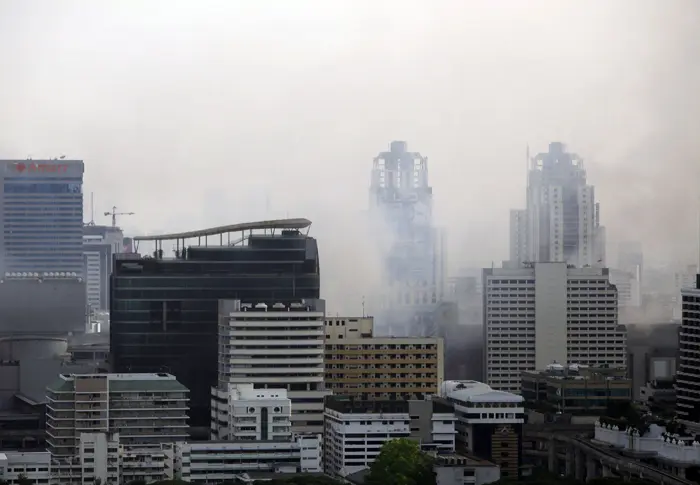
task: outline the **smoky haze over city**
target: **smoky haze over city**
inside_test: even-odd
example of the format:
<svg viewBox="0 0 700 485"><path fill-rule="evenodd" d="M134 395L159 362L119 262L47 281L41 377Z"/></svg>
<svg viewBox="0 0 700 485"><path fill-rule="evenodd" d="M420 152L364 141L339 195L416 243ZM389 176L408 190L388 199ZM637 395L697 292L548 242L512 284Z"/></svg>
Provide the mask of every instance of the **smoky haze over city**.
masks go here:
<svg viewBox="0 0 700 485"><path fill-rule="evenodd" d="M252 220L303 216L314 222L310 234L319 240L323 293L329 314L360 314L363 298L381 285L382 262L367 222L371 161L394 140L406 140L410 149L428 157L434 200L434 224L447 230L447 275L458 274L462 268L481 268L508 259L509 210L525 206L527 146L532 154L544 152L556 140L584 159L607 232L609 261L615 263L616 243L641 240L648 264L694 264L698 257L698 210L700 206L700 98L694 94L700 84L700 4L696 1L440 1L436 2L390 1L113 1L109 2L2 0L0 4L0 158L52 158L62 155L85 160L85 215L90 219L90 192L94 193L96 222L110 224L103 214L114 206L136 214L118 221L128 235L181 231Z"/></svg>

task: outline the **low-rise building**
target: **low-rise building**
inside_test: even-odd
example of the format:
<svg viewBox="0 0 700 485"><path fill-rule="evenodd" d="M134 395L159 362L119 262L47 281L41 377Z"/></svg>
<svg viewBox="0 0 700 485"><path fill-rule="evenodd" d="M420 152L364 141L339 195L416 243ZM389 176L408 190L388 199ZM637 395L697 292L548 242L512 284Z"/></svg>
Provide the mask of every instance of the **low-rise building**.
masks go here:
<svg viewBox="0 0 700 485"><path fill-rule="evenodd" d="M496 391L486 384L475 381L446 381L441 388L442 401L450 403L457 418L456 425L456 443L458 451L476 456L499 465L502 478L515 478L519 476L522 463L522 426L524 422L524 405L522 396L502 391Z"/></svg>
<svg viewBox="0 0 700 485"><path fill-rule="evenodd" d="M444 378L444 343L442 338L434 337L423 338L417 337L373 337L373 319L369 317L356 318L343 317L325 318L325 387L337 394L356 397L364 400L381 399L424 399L428 396L436 394Z"/></svg>
<svg viewBox="0 0 700 485"><path fill-rule="evenodd" d="M434 460L434 465L433 469L436 476L436 483L440 485L486 485L498 481L501 475L499 466L493 463L476 457L459 454L445 454L431 453Z"/></svg>
<svg viewBox="0 0 700 485"><path fill-rule="evenodd" d="M193 483L212 484L234 480L237 476L264 472L277 474L284 473L317 473L322 471L321 462L321 435L297 435L294 439L286 441L215 441L174 444L174 462L175 478Z"/></svg>
<svg viewBox="0 0 700 485"><path fill-rule="evenodd" d="M604 413L610 404L626 402L632 400L633 391L631 379L627 379L625 368L590 367L574 364L567 366L559 364L550 364L543 371L527 372L522 372L522 388L521 393L524 399L537 410L566 414L587 415L593 415L598 416Z"/></svg>
<svg viewBox="0 0 700 485"><path fill-rule="evenodd" d="M0 453L0 481L6 482L10 485L18 485L20 477L25 477L33 483L43 485L51 483L51 455L47 452L22 452L4 451Z"/></svg>
<svg viewBox="0 0 700 485"><path fill-rule="evenodd" d="M275 389L255 389L253 384L239 384L230 386L228 392L213 388L212 411L211 440L257 440L288 441L292 438L291 415L292 406L290 400L287 396L287 390L283 388Z"/></svg>
<svg viewBox="0 0 700 485"><path fill-rule="evenodd" d="M668 433L665 427L652 424L641 436L637 429L633 428L620 429L617 425L603 422L596 422L594 440L618 449L628 456L643 460L680 477L695 479L685 474L688 469L700 467L700 443L695 436L682 435Z"/></svg>
<svg viewBox="0 0 700 485"><path fill-rule="evenodd" d="M384 443L392 439L411 438L419 442L424 450L431 450L443 452L454 452L455 417L451 406L439 401L357 400L347 396L330 396L326 398L324 446L323 447L325 472L331 475L345 477L369 467L378 455Z"/></svg>

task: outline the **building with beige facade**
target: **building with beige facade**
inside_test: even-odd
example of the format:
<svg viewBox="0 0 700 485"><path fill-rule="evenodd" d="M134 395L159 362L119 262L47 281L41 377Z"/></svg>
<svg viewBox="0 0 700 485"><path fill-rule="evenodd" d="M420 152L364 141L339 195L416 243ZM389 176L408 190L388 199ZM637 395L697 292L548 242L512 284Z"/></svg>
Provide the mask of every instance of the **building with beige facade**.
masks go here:
<svg viewBox="0 0 700 485"><path fill-rule="evenodd" d="M325 387L337 395L351 395L365 400L380 399L423 399L429 395L437 394L444 379L444 346L442 338L432 337L373 337L373 317L332 317L325 320Z"/></svg>

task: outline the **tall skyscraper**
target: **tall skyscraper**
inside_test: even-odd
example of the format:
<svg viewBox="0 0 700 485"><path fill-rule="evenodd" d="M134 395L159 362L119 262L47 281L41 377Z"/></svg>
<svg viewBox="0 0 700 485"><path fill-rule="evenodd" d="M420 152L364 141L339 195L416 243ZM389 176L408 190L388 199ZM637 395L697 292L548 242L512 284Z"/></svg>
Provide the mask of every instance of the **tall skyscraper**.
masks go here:
<svg viewBox="0 0 700 485"><path fill-rule="evenodd" d="M676 410L679 418L692 424L694 429L700 429L700 275L696 275L695 288L685 288L681 290L682 298L682 321L679 336L679 365L676 377L677 405Z"/></svg>
<svg viewBox="0 0 700 485"><path fill-rule="evenodd" d="M370 188L370 208L375 226L374 234L380 247L381 255L384 259L384 291L371 306L376 319L377 333L382 335L405 336L436 335L436 308L443 299L445 291L443 234L432 225L432 188L428 183L428 159L417 152L408 152L406 142L396 140L390 144L390 150L379 154L374 160Z"/></svg>
<svg viewBox="0 0 700 485"><path fill-rule="evenodd" d="M626 331L618 322L617 289L610 283L608 268L573 268L562 262L554 263L529 263L520 268L489 268L483 270L485 365L487 383L497 390L519 393L521 385L521 372L526 371L544 370L548 364L580 364L592 366L613 366L624 367L626 363Z"/></svg>
<svg viewBox="0 0 700 485"><path fill-rule="evenodd" d="M563 261L576 266L605 266L605 230L600 224L600 211L595 199L594 187L587 184L583 160L574 154L566 152L563 143L550 143L548 152L539 154L529 159L526 211L516 210L511 212L510 264L516 266L524 262L556 262Z"/></svg>
<svg viewBox="0 0 700 485"><path fill-rule="evenodd" d="M83 250L85 261L85 278L87 298L87 304L91 310L109 310L109 281L113 265L113 254L123 253L124 239L121 229L117 227L86 224L83 229Z"/></svg>
<svg viewBox="0 0 700 485"><path fill-rule="evenodd" d="M83 197L82 190L84 163L78 160L54 160L5 160L0 162L3 178L3 191L0 210L3 228L0 258L0 274L17 273L35 273L39 276L50 273L83 276Z"/></svg>
<svg viewBox="0 0 700 485"><path fill-rule="evenodd" d="M85 330L86 316L83 250L83 206L82 183L84 167L81 160L0 160L0 170L3 180L0 201L0 224L2 228L0 262L0 335L61 335Z"/></svg>
<svg viewBox="0 0 700 485"><path fill-rule="evenodd" d="M305 219L282 220L246 223L175 234L133 238L136 244L154 240L156 247L152 257L140 257L130 254L128 259L117 257L111 281L110 320L111 361L114 372L170 372L191 391L191 425L209 429L211 388L217 384L218 328L219 300L270 301L285 303L319 298L320 272L317 241L300 231L310 226L311 222ZM177 248L172 256L163 253L163 240Z"/></svg>

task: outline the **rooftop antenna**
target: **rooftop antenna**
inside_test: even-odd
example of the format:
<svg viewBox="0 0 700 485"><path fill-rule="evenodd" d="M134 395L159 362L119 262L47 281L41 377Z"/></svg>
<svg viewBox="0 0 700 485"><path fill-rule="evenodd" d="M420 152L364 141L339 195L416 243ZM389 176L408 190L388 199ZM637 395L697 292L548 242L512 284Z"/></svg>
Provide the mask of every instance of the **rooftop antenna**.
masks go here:
<svg viewBox="0 0 700 485"><path fill-rule="evenodd" d="M366 317L365 306L365 298L363 294L362 299L362 317L364 318Z"/></svg>

